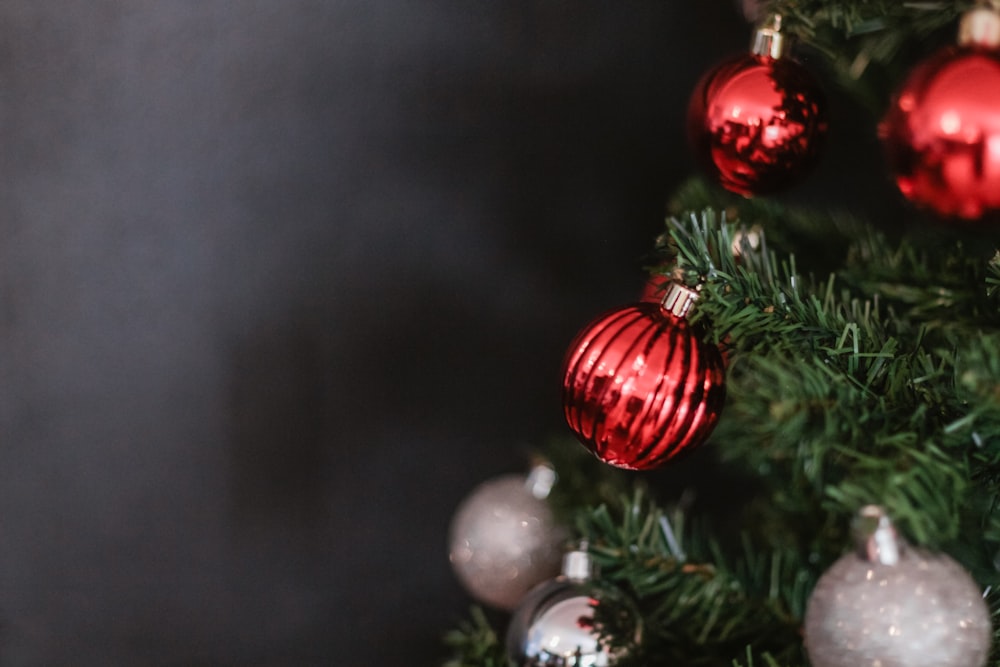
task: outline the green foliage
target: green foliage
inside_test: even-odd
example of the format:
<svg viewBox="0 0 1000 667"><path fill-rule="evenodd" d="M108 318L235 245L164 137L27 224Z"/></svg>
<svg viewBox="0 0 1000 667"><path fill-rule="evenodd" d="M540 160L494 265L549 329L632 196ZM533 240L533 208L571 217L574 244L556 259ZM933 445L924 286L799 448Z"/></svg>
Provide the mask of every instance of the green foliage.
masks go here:
<svg viewBox="0 0 1000 667"><path fill-rule="evenodd" d="M994 559L1000 548L1000 311L997 307L998 259L993 250L955 234L892 239L848 217L818 216L751 201L737 201L722 213L712 208L672 216L650 262L662 272L701 290L691 317L707 339L726 347L728 402L709 448L728 478L747 478L752 494L723 515L689 515L683 501L668 511L646 490L649 478L627 478L581 454L554 457L565 474L563 509L575 518L577 536L586 539L605 579L628 591L637 602L647 628L637 665L803 666L800 627L808 596L818 576L849 547L849 522L862 505L883 504L910 541L947 552L966 565L983 586L1000 587ZM482 651L484 659L452 662L453 667L496 664L496 637L473 621L458 644L466 656ZM796 256L781 249L790 242L799 247L827 247L825 262L836 268L826 275L802 274ZM718 196L699 184L691 184L678 195L679 205ZM770 228L783 229L772 244ZM742 527L734 537L723 525ZM669 520L671 541L662 527Z"/></svg>
<svg viewBox="0 0 1000 667"><path fill-rule="evenodd" d="M474 606L470 612L470 617L444 636L444 643L453 651L453 657L442 666L444 667L508 667L502 643L499 640L496 632L491 625L482 609Z"/></svg>
<svg viewBox="0 0 1000 667"><path fill-rule="evenodd" d="M957 540L963 526L995 524L992 502L983 502L996 492L1000 407L995 397L1000 361L1000 328L988 281L995 269L990 258L978 260L957 240L948 247L935 238L933 254L904 239L893 245L870 229L846 242L844 269L821 278L799 274L795 255L782 255L769 248L763 231L756 250L745 244L738 257L731 251L741 223L724 221L712 209L671 220L669 239L661 248L663 259L673 260L688 282L703 287L696 317L710 327L710 337L729 346L731 360L728 383L731 400L716 439L725 442L724 459L755 471L773 484L775 512L823 524L822 517L839 516L842 524L860 506L873 501L886 505L903 529L918 542L942 548ZM826 543L826 534L812 536Z"/></svg>
<svg viewBox="0 0 1000 667"><path fill-rule="evenodd" d="M628 591L637 602L645 623L643 651L631 661L638 665L688 665L692 667L727 664L732 655L744 655L750 646L751 654L793 661L801 660L797 626L815 577L794 550L762 552L746 537L737 557L725 552L702 530L686 528L686 517L678 510L668 511L649 499L641 488L630 497L580 513L578 520L578 532L586 538L604 579Z"/></svg>
<svg viewBox="0 0 1000 667"><path fill-rule="evenodd" d="M693 181L676 193L666 226L647 262L651 271L701 289L691 318L727 354L727 405L707 450L722 479L740 482L745 496L728 508L702 511L683 498L662 505L653 478L610 472L581 454L553 457L564 482L553 502L587 542L605 578L635 598L645 623L643 647L629 664L700 667L805 667L800 628L808 597L820 574L850 546L849 522L862 505L883 504L910 542L952 554L988 592L987 599L1000 630L1000 294L1000 233L913 223L906 234L891 233L845 213L787 208L767 200L738 198ZM972 1L902 2L890 0L773 0L766 5L806 47L805 54L822 54L832 77L878 112L913 61L938 45L953 42L957 19ZM495 633L480 612L449 637L458 658L447 667L494 667L504 664ZM691 481L691 495L712 496L711 483ZM993 664L1000 664L1000 631L995 630Z"/></svg>
<svg viewBox="0 0 1000 667"><path fill-rule="evenodd" d="M845 2L831 2L827 0L773 0L765 4L769 12L782 15L787 32L796 36L806 49L820 53L826 59L826 69L842 89L852 92L870 108L877 111L885 106L890 92L914 59L921 57L937 45L953 42L958 17L975 3L968 0L952 1L903 2L896 0L852 0Z"/></svg>

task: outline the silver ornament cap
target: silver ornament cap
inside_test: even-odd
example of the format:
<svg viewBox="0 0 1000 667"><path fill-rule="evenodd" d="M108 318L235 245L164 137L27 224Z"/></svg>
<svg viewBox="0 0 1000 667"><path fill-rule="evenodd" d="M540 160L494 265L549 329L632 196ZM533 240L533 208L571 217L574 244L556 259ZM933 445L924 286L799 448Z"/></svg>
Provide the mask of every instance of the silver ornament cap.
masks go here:
<svg viewBox="0 0 1000 667"><path fill-rule="evenodd" d="M538 465L527 475L505 475L481 484L460 504L451 522L449 540L449 560L460 583L471 596L482 603L508 611L513 610L531 588L557 575L568 531L556 521L546 499L555 480L555 472L548 465Z"/></svg>
<svg viewBox="0 0 1000 667"><path fill-rule="evenodd" d="M771 15L755 29L751 43L750 51L754 55L774 59L778 59L787 55L790 44L782 30L782 17L778 15Z"/></svg>
<svg viewBox="0 0 1000 667"><path fill-rule="evenodd" d="M805 645L812 667L983 667L988 657L992 632L990 615L979 588L968 573L950 557L909 546L897 534L884 510L876 505L862 509L855 523L858 549L844 556L822 575L808 602L805 619Z"/></svg>
<svg viewBox="0 0 1000 667"><path fill-rule="evenodd" d="M550 581L539 585L526 596L510 620L505 645L511 667L610 667L630 654L641 638L641 619L633 603L617 589L596 581L596 570L591 557L584 547L570 552L564 557L562 574Z"/></svg>
<svg viewBox="0 0 1000 667"><path fill-rule="evenodd" d="M1000 3L992 2L980 2L978 6L967 11L960 19L957 43L964 47L987 49L995 49L1000 48Z"/></svg>
<svg viewBox="0 0 1000 667"><path fill-rule="evenodd" d="M660 304L662 310L678 318L685 318L693 305L699 296L697 289L693 289L676 281L671 283L666 287L665 292Z"/></svg>

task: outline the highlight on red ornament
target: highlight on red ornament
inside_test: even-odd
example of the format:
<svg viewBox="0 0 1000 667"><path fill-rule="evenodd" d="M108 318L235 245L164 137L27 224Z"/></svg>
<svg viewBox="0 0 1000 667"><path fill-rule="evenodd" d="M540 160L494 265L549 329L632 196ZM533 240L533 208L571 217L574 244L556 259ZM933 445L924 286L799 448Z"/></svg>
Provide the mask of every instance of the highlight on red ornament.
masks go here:
<svg viewBox="0 0 1000 667"><path fill-rule="evenodd" d="M613 310L593 320L577 336L570 347L563 367L563 404L566 421L581 442L602 461L617 467L635 470L650 470L704 443L716 425L725 399L725 363L717 346L704 342L699 330L691 326L685 316L698 293L677 283L671 285L661 303L638 303Z"/></svg>
<svg viewBox="0 0 1000 667"><path fill-rule="evenodd" d="M905 81L879 126L879 134L898 188L907 199L944 217L973 220L1000 209L1000 13L982 6L963 16L958 46L944 48L916 67Z"/></svg>
<svg viewBox="0 0 1000 667"><path fill-rule="evenodd" d="M688 115L689 137L698 158L724 188L745 196L768 194L785 189L801 177L816 163L828 128L825 96L819 84L807 69L787 55L788 42L780 31L781 17L773 17L765 26L758 29L750 52L724 62L705 75L696 87L689 104Z"/></svg>

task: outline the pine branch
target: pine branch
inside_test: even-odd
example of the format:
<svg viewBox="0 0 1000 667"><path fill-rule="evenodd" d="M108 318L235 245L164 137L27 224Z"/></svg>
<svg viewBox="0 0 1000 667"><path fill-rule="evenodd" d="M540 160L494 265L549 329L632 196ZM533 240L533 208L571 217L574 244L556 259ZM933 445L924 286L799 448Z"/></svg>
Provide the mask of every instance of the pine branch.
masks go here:
<svg viewBox="0 0 1000 667"><path fill-rule="evenodd" d="M843 2L828 0L772 0L766 3L766 12L781 14L787 32L795 36L805 49L821 53L828 63L827 73L834 78L841 89L852 92L872 110L879 111L885 107L889 94L915 59L921 57L940 44L953 42L957 17L974 4L971 0L904 2L892 0L850 0Z"/></svg>
<svg viewBox="0 0 1000 667"><path fill-rule="evenodd" d="M445 635L444 642L453 652L453 657L445 663L442 667L508 667L506 656L498 636L481 607L473 607L470 611L470 618L464 621L456 628Z"/></svg>
<svg viewBox="0 0 1000 667"><path fill-rule="evenodd" d="M902 35L919 39L953 21L963 12L975 4L972 0L948 1L901 2L897 0L851 0L834 2L829 0L771 0L767 5L767 11L782 15L796 34L806 40L818 34L824 27L840 33L844 38L856 38L867 35L878 34L883 40L891 36L890 44L896 47L902 40ZM896 52L887 45L880 48L880 53L891 54Z"/></svg>
<svg viewBox="0 0 1000 667"><path fill-rule="evenodd" d="M996 490L1000 411L995 391L1000 358L996 311L987 292L987 277L997 269L985 260L978 266L959 247L940 256L962 258L967 271L932 271L927 259L904 242L894 247L871 234L848 246L848 256L885 273L878 281L860 280L849 269L821 280L798 274L795 255L782 256L769 250L763 234L757 249L745 245L737 258L732 249L739 227L709 210L669 221L668 258L676 262L675 274L684 275L689 284L704 282L697 315L712 325L712 338L731 347L732 362L728 381L731 400L717 433L722 458L751 470L765 470L775 492L774 513L791 514L817 530L801 533L801 538L814 544L830 544L829 514L844 524L859 506L875 501L887 505L899 524L918 542L938 547L954 543L968 522L995 527L996 515L982 500ZM949 300L941 302L942 287L927 286L926 277L947 275Z"/></svg>
<svg viewBox="0 0 1000 667"><path fill-rule="evenodd" d="M747 541L739 558L726 557L716 541L695 531L685 532L685 516L677 511L670 513L657 505L640 489L630 498L624 498L615 506L603 505L578 515L579 533L591 542L591 550L604 578L623 588L635 598L646 624L642 652L628 664L709 666L730 664L735 658L747 655L768 655L792 664L801 659L799 623L814 576L798 554L790 550L766 552ZM663 521L668 521L669 532L663 530Z"/></svg>

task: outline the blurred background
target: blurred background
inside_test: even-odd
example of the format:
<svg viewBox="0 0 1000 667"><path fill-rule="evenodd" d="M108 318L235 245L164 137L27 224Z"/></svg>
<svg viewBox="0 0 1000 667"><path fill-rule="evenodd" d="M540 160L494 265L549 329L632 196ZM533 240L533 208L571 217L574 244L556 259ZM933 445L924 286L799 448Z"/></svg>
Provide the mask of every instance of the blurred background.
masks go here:
<svg viewBox="0 0 1000 667"><path fill-rule="evenodd" d="M701 74L721 57L746 49L750 31L734 2L617 2L514 0L493 3L387 0L93 0L89 2L10 0L0 13L0 666L178 665L435 665L443 655L440 637L470 605L447 564L447 527L455 507L480 481L526 467L529 448L563 433L557 375L567 341L596 312L636 298L643 282L642 261L660 230L668 196L694 169L683 127L688 94ZM798 192L841 198L871 182L860 169L845 175L823 166ZM846 132L831 141L834 158L857 149ZM830 188L832 177L855 180Z"/></svg>

